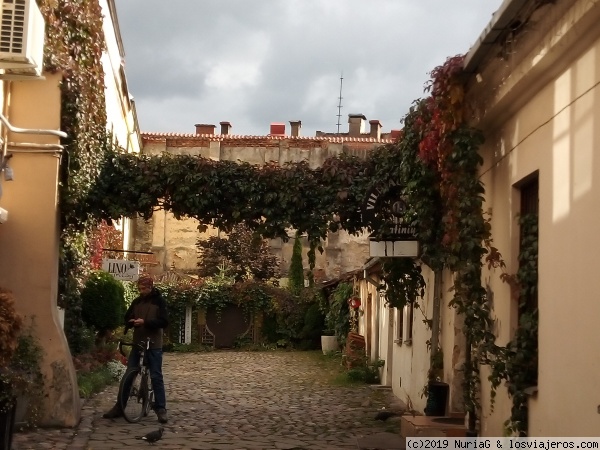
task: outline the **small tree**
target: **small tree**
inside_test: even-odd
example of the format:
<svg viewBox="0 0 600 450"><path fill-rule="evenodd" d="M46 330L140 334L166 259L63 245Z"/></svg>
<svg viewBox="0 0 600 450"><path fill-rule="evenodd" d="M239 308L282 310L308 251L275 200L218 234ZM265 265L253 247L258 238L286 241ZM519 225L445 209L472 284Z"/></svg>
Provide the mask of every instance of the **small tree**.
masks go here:
<svg viewBox="0 0 600 450"><path fill-rule="evenodd" d="M87 280L84 288L81 293L82 305L82 318L87 325L94 327L97 331L97 344L103 344L108 334L122 324L125 311L124 288L121 282L108 273L103 271L94 271Z"/></svg>
<svg viewBox="0 0 600 450"><path fill-rule="evenodd" d="M235 281L241 281L250 278L256 280L266 281L277 275L279 264L277 257L270 252L268 241L255 234L245 224L237 224L226 237L211 237L206 240L197 240L197 247L200 254L200 260L198 264L200 277L208 277L218 275L220 268L224 267L227 273L234 277Z"/></svg>
<svg viewBox="0 0 600 450"><path fill-rule="evenodd" d="M299 234L297 233L295 237L291 260L288 277L288 286L293 295L299 295L304 287L304 270L302 260L302 246Z"/></svg>

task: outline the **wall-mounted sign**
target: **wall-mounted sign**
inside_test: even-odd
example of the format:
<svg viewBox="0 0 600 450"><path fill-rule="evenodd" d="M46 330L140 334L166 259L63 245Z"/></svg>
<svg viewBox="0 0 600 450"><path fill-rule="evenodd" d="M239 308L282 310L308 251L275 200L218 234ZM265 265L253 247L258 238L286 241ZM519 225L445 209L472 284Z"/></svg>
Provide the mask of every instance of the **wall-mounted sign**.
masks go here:
<svg viewBox="0 0 600 450"><path fill-rule="evenodd" d="M112 275L117 279L123 281L137 281L139 277L139 270L140 266L138 261L132 261L112 259L103 259L102 269Z"/></svg>
<svg viewBox="0 0 600 450"><path fill-rule="evenodd" d="M370 237L370 257L417 257L419 253L419 246L416 234L416 228L406 220L407 205L402 186L391 180L387 185L376 187L369 192L363 206L363 220L369 223L373 231Z"/></svg>

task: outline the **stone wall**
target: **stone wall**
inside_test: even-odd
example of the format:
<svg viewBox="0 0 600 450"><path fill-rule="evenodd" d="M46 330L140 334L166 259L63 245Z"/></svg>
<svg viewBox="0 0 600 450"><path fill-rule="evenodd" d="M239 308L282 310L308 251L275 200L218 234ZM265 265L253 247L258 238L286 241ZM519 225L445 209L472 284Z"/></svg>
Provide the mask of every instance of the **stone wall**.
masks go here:
<svg viewBox="0 0 600 450"><path fill-rule="evenodd" d="M217 160L241 161L261 165L274 160L282 165L288 162L308 161L311 168L319 167L327 158L344 153L365 157L370 150L388 141L365 138L354 138L350 141L332 137L308 138L294 137L205 135L143 134L143 153L157 155L164 153L196 155ZM187 273L194 273L197 267L198 257L196 245L197 239L218 235L218 230L210 228L205 234L198 231L198 221L194 219L176 220L170 213L156 212L150 221L137 220L135 235L135 250L154 252L157 264L149 269L156 274L172 269ZM340 231L329 236L323 247L323 255L317 251L315 273L316 279L330 279L362 266L369 256L368 236L356 236ZM270 241L273 253L281 259L281 273L286 274L289 268L293 245L293 239L285 243L278 239ZM307 258L308 242L303 239L303 259L305 270L309 267Z"/></svg>

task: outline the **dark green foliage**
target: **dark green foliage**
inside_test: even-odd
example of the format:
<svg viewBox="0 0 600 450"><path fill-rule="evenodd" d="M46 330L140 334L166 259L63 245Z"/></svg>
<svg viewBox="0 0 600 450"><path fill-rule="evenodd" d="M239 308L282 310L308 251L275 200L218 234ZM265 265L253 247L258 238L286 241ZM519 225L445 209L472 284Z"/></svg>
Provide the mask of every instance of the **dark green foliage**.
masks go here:
<svg viewBox="0 0 600 450"><path fill-rule="evenodd" d="M38 338L33 335L33 322L29 329L18 336L18 344L12 357L0 372L0 412L3 412L14 403L16 397L26 398L28 402L24 418L26 427L36 426L42 415L42 403L35 401L40 392L40 388L45 380L40 367L44 354Z"/></svg>
<svg viewBox="0 0 600 450"><path fill-rule="evenodd" d="M288 277L288 286L291 292L295 295L299 295L304 287L304 271L302 259L302 243L299 235L297 232L294 242L290 265Z"/></svg>
<svg viewBox="0 0 600 450"><path fill-rule="evenodd" d="M379 369L385 365L385 360L378 360L374 362L370 362L366 356L363 363L363 364L350 368L346 373L348 380L354 382L361 382L369 384L377 384L381 382Z"/></svg>
<svg viewBox="0 0 600 450"><path fill-rule="evenodd" d="M353 295L353 289L350 283L343 282L338 284L328 299L328 308L325 315L325 326L327 331L333 333L338 339L339 343L344 343L350 330L350 309L348 303L348 299Z"/></svg>
<svg viewBox="0 0 600 450"><path fill-rule="evenodd" d="M315 349L320 347L320 338L324 327L325 317L320 309L319 304L315 302L309 305L306 311L304 319L304 325L301 334L302 339L307 341L312 345L309 347Z"/></svg>
<svg viewBox="0 0 600 450"><path fill-rule="evenodd" d="M124 293L124 288L122 283L106 272L100 271L93 271L89 277L81 294L82 304L82 318L87 324L94 327L100 332L116 329L118 326L123 324L125 310Z"/></svg>
<svg viewBox="0 0 600 450"><path fill-rule="evenodd" d="M421 266L416 264L414 260L407 258L383 258L382 271L382 278L385 283L386 293L386 299L390 307L402 308L407 304L414 304L418 299L424 295L425 283L421 273Z"/></svg>

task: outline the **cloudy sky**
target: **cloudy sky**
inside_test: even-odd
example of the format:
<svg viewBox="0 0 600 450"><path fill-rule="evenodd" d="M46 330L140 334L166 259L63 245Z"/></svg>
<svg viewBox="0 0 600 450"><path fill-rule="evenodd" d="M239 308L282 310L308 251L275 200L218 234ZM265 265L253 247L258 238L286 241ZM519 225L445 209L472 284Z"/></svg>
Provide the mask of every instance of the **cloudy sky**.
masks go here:
<svg viewBox="0 0 600 450"><path fill-rule="evenodd" d="M312 136L317 131L337 132L340 79L343 75L340 131L347 131L348 113L362 113L369 119L380 119L384 131L401 128L400 121L414 100L425 96L423 89L431 70L445 61L447 57L465 53L474 44L501 4L501 0L124 0L117 0L118 18L126 53L125 68L130 91L135 100L141 129L145 132L194 133L196 123L215 124L218 134L220 121L231 121L233 134L266 135L272 122L284 122L289 133L289 120L302 120L302 136Z"/></svg>

